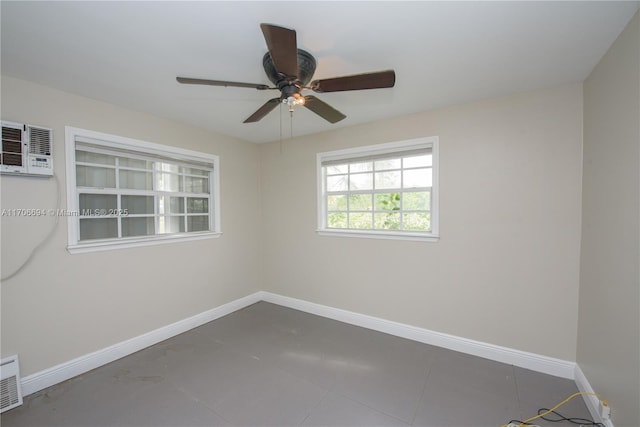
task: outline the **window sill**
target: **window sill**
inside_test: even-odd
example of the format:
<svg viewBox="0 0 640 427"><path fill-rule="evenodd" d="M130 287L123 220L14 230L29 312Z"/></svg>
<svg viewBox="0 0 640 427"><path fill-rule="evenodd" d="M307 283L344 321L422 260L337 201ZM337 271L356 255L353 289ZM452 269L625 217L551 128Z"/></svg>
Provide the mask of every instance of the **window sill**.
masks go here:
<svg viewBox="0 0 640 427"><path fill-rule="evenodd" d="M192 241L217 238L221 236L222 232L204 232L191 235L177 235L148 238L140 238L124 239L115 241L111 240L95 241L67 246L67 250L72 254L92 252L112 250L131 248L135 247L150 246L171 243Z"/></svg>
<svg viewBox="0 0 640 427"><path fill-rule="evenodd" d="M439 239L439 235L414 232L394 232L384 231L362 230L350 230L328 229L317 230L318 235L323 236L358 238L370 238L375 239L398 240L420 241L427 242L437 242Z"/></svg>

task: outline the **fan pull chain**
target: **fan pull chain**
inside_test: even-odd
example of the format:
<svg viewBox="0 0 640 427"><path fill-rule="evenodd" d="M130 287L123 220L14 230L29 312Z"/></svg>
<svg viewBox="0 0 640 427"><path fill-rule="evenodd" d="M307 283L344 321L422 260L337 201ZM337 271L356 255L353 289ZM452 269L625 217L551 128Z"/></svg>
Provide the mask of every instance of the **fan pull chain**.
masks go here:
<svg viewBox="0 0 640 427"><path fill-rule="evenodd" d="M280 155L282 155L282 104L281 102L279 109L280 116L279 123L279 137L280 135L279 141L279 145Z"/></svg>

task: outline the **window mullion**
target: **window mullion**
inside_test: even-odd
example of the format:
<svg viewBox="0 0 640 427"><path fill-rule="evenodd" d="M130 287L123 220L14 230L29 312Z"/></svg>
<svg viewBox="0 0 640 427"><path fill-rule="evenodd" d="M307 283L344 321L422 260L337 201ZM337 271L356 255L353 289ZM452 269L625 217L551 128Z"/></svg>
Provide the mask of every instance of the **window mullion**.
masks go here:
<svg viewBox="0 0 640 427"><path fill-rule="evenodd" d="M158 209L158 196L157 194L153 196L154 221L154 231L155 235L159 235L160 233L160 224L159 226L160 219Z"/></svg>
<svg viewBox="0 0 640 427"><path fill-rule="evenodd" d="M187 213L187 197L183 197L183 219L182 217L185 232L188 232L188 228Z"/></svg>
<svg viewBox="0 0 640 427"><path fill-rule="evenodd" d="M372 189L370 197L371 207L371 228L375 230L375 208L374 203L375 199L374 195L376 191L376 181L375 162L376 161L372 162Z"/></svg>
<svg viewBox="0 0 640 427"><path fill-rule="evenodd" d="M115 185L117 193L116 195L117 211L119 214L121 211L121 199L120 184L119 161L119 157L115 157ZM117 214L117 238L122 238L122 216Z"/></svg>
<svg viewBox="0 0 640 427"><path fill-rule="evenodd" d="M399 228L400 230L404 230L404 212L403 208L404 196L404 158L401 158L400 173L400 192L401 196L400 200L399 223Z"/></svg>

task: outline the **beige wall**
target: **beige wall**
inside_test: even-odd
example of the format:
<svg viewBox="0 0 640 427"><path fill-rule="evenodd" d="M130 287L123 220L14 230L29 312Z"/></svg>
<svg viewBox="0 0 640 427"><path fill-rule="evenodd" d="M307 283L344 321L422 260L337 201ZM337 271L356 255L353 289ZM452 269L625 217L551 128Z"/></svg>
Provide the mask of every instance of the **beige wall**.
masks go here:
<svg viewBox="0 0 640 427"><path fill-rule="evenodd" d="M575 360L577 317L580 228L582 85L568 86L449 108L262 145L262 200L264 259L264 290L464 337L568 360ZM440 137L440 242L434 243L329 237L316 235L316 152L436 135Z"/></svg>
<svg viewBox="0 0 640 427"><path fill-rule="evenodd" d="M584 157L582 233L577 361L595 390L608 398L612 406L614 424L619 427L640 425L640 291L639 263L640 209L640 18L638 13L584 83Z"/></svg>
<svg viewBox="0 0 640 427"><path fill-rule="evenodd" d="M260 289L259 214L259 148L254 144L196 129L179 123L80 97L12 78L2 77L2 119L39 125L53 128L55 172L62 188L62 207L66 207L65 184L64 126L67 125L220 155L221 166L222 226L223 236L217 239L102 252L71 255L67 251L67 219L61 218L52 237L19 275L2 283L2 356L20 353L21 375L25 376L202 312ZM31 219L2 217L2 276L15 270L53 225L53 217ZM55 180L3 176L1 180L2 208L52 208L56 206Z"/></svg>

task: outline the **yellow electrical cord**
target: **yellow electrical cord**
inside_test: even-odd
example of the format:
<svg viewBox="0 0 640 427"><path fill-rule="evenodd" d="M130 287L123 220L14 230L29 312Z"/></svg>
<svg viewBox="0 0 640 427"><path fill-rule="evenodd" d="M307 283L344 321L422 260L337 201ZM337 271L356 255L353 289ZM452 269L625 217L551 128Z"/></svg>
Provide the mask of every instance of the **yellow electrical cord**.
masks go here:
<svg viewBox="0 0 640 427"><path fill-rule="evenodd" d="M607 402L597 394L592 392L577 392L567 397L567 398L550 409L542 413L527 419L523 421L519 424L511 424L520 427L532 427L531 425L527 425L529 422L540 418L551 413L574 398L578 396L585 395L594 396L602 402L604 406L608 406ZM508 424L504 424L500 427L508 427Z"/></svg>

